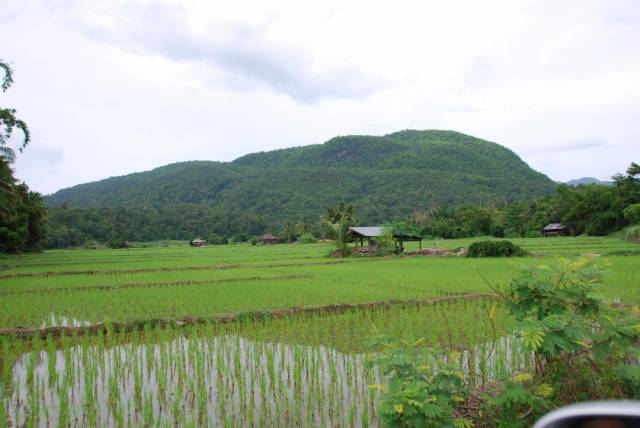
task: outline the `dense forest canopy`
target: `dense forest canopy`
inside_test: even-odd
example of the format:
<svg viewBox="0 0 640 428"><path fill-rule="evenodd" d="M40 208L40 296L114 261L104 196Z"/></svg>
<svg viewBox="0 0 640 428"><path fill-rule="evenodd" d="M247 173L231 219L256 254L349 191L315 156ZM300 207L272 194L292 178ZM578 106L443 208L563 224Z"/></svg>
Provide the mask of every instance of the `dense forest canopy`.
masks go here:
<svg viewBox="0 0 640 428"><path fill-rule="evenodd" d="M511 151L500 145L452 131L403 131L379 137L365 136L336 137L322 144L251 154L229 163L201 161L176 163L145 172L80 185L60 191L46 198L51 207L86 208L88 218L102 212L104 222L114 221L119 234L130 235L128 228L131 222L120 223L110 219L118 212L129 211L131 218L147 218L144 239L183 238L212 233L228 233L228 228L218 224L220 218L233 217L247 220L247 225L232 232L250 234L258 223L262 229L276 230L288 220L306 217L317 219L327 207L342 201L357 205L359 219L366 223L379 223L411 214L418 207L456 206L491 202L498 204L552 194L555 184L545 176L533 170ZM90 232L92 236L103 238L104 233ZM61 215L53 210L52 223ZM133 228L135 236L141 237L140 228Z"/></svg>
<svg viewBox="0 0 640 428"><path fill-rule="evenodd" d="M384 224L426 237L441 238L455 238L490 235L498 237L538 237L542 227L551 222L564 222L569 234L603 235L619 230L627 225L640 223L640 167L632 163L625 175L619 174L614 176L614 186L593 184L576 186L559 185L553 195L499 204L491 203L446 207L416 208L407 216L389 216L378 224ZM283 242L290 242L300 237L311 236L336 239L336 225L365 224L356 213L358 207L341 203L328 207L318 216L293 215L277 226L267 223L264 217L245 210L233 210L221 211L217 208L196 204L179 203L165 208L143 207L113 207L73 208L65 204L50 209L51 235L49 245L53 247L79 246L91 240L103 242L120 242L124 240L143 241L166 239L190 239L197 236L205 238L211 243L226 243L230 240L242 242L266 231L277 233Z"/></svg>

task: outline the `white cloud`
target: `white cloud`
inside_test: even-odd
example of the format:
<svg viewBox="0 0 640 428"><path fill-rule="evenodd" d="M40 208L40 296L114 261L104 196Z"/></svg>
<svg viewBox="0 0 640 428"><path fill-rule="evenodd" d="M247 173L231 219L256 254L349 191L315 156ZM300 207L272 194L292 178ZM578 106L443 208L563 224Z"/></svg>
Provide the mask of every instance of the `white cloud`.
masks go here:
<svg viewBox="0 0 640 428"><path fill-rule="evenodd" d="M16 164L18 175L43 193L90 180L147 169L173 161L195 159L230 160L247 152L322 142L336 135L359 133L382 134L405 128L453 129L507 145L536 168L560 181L582 176L607 177L640 158L640 58L636 53L640 38L640 8L636 1L578 0L564 2L495 0L477 1L323 2L263 1L109 1L101 2L14 0L0 10L0 38L8 41L0 55L15 65L16 85L0 97L0 104L16 107L33 131L33 142Z"/></svg>

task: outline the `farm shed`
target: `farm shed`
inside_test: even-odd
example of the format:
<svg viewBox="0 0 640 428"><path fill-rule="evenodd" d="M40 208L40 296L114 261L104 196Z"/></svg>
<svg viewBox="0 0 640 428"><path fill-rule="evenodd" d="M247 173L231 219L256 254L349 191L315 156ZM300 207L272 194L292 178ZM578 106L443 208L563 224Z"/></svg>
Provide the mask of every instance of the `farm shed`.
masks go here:
<svg viewBox="0 0 640 428"><path fill-rule="evenodd" d="M263 244L274 244L278 243L278 238L275 236L271 234L264 234L257 240Z"/></svg>
<svg viewBox="0 0 640 428"><path fill-rule="evenodd" d="M541 230L541 232L544 237L548 237L563 236L565 232L565 226L560 223L550 223Z"/></svg>
<svg viewBox="0 0 640 428"><path fill-rule="evenodd" d="M200 239L193 239L190 243L191 246L194 247L202 247L206 246L206 240Z"/></svg>
<svg viewBox="0 0 640 428"><path fill-rule="evenodd" d="M360 247L364 247L364 241L366 238L367 242L368 250L373 252L377 251L378 246L376 238L383 236L386 228L378 226L358 226L356 227L349 227L348 232L349 236L354 239L356 243L360 242ZM421 250L421 246L422 236L412 234L393 229L393 238L395 242L396 252L401 253L404 251L403 241L418 241Z"/></svg>

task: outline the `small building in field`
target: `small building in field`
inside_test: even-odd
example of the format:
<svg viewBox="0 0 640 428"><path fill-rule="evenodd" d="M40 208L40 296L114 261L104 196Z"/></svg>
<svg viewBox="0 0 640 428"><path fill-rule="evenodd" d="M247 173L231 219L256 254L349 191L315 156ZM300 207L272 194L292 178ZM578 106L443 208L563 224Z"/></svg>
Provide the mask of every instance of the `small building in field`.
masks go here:
<svg viewBox="0 0 640 428"><path fill-rule="evenodd" d="M360 247L364 247L364 240L367 240L368 251L375 252L378 250L378 244L377 239L385 234L385 228L377 226L358 226L356 227L349 227L348 232L349 236L355 241L357 246L359 241ZM419 241L420 250L421 246L422 236L412 234L393 229L393 240L394 240L397 253L402 253L404 250L403 242L407 241Z"/></svg>
<svg viewBox="0 0 640 428"><path fill-rule="evenodd" d="M265 234L258 238L259 242L263 244L277 244L279 240L277 237L271 234Z"/></svg>
<svg viewBox="0 0 640 428"><path fill-rule="evenodd" d="M190 245L193 247L202 247L206 246L206 242L208 241L201 239L192 239L194 240L190 241Z"/></svg>
<svg viewBox="0 0 640 428"><path fill-rule="evenodd" d="M543 237L549 237L564 236L566 230L565 226L560 223L550 223L541 230Z"/></svg>

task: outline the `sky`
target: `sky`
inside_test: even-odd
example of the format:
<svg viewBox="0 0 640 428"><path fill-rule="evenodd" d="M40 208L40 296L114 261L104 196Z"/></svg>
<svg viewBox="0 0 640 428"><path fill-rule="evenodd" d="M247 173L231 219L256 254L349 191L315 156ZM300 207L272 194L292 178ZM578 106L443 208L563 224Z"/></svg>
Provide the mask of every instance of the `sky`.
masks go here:
<svg viewBox="0 0 640 428"><path fill-rule="evenodd" d="M192 160L229 161L248 153L324 142L334 136L356 134L381 135L404 129L452 129L509 147L533 168L560 182L589 175L604 180L640 158L640 0L589 0L351 1L157 1L3 0L0 9L0 58L12 64L16 83L0 97L0 106L14 108L31 129L33 140L13 165L17 176L33 189L47 194L72 185L150 169L173 162Z"/></svg>

